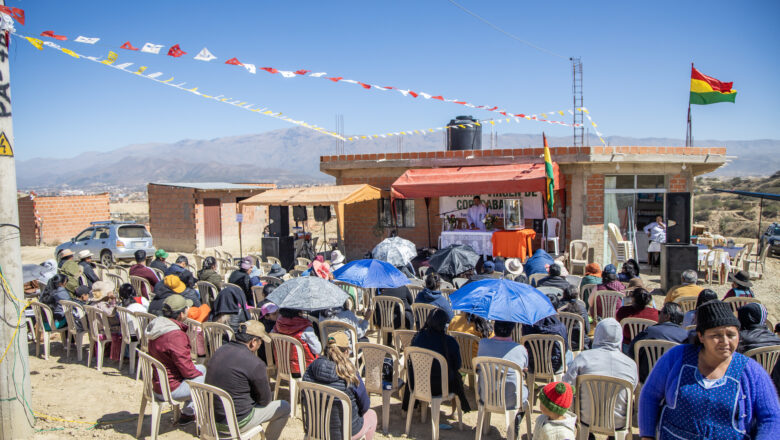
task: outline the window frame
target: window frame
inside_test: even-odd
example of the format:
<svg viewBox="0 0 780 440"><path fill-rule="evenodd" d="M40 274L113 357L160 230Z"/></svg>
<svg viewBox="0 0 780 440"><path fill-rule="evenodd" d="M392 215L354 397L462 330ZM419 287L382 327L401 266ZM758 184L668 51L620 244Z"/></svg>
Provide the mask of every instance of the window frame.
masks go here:
<svg viewBox="0 0 780 440"><path fill-rule="evenodd" d="M395 213L395 222L393 222L393 213L391 207L391 201L394 199L386 198L380 198L377 204L378 225L385 228L396 228L413 229L416 227L415 216L415 199L395 199L396 208ZM411 207L411 224L406 224L404 221L409 213L408 208ZM391 209L389 213L385 215L387 209ZM386 218L390 220L388 223Z"/></svg>

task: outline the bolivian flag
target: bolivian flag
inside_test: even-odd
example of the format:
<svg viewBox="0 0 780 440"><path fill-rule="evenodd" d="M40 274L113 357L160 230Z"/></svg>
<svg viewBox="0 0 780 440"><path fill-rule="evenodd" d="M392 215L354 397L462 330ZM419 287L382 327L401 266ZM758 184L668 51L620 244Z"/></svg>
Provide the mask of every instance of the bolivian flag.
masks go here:
<svg viewBox="0 0 780 440"><path fill-rule="evenodd" d="M690 104L704 105L722 102L730 102L734 103L737 92L732 87L734 82L722 82L716 79L703 74L692 66L690 96Z"/></svg>
<svg viewBox="0 0 780 440"><path fill-rule="evenodd" d="M546 178L546 186L547 190L546 199L549 212L552 213L554 212L554 181L553 166L547 140L545 135L543 132L544 152L544 158Z"/></svg>

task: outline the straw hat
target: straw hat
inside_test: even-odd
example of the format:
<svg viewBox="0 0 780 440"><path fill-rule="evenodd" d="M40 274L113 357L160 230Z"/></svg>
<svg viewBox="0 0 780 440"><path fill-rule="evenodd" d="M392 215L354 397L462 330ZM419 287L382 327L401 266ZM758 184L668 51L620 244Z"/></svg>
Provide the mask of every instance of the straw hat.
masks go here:
<svg viewBox="0 0 780 440"><path fill-rule="evenodd" d="M99 301L107 298L109 294L113 294L115 287L113 283L109 281L98 281L92 284L92 291L93 301Z"/></svg>
<svg viewBox="0 0 780 440"><path fill-rule="evenodd" d="M93 257L93 255L91 251L85 249L78 252L77 256L79 260L83 260L90 257Z"/></svg>
<svg viewBox="0 0 780 440"><path fill-rule="evenodd" d="M60 253L60 258L64 258L66 257L73 256L74 254L72 250L65 248L67 249L63 249Z"/></svg>

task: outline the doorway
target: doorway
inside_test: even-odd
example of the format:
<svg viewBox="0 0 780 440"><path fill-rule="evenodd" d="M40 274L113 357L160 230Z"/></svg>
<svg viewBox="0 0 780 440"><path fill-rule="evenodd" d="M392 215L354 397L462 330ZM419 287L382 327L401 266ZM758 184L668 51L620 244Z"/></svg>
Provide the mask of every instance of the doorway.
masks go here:
<svg viewBox="0 0 780 440"><path fill-rule="evenodd" d="M205 248L218 247L222 245L221 226L221 204L219 199L208 198L203 200L204 212L204 224Z"/></svg>
<svg viewBox="0 0 780 440"><path fill-rule="evenodd" d="M607 175L605 179L604 210L604 262L611 261L611 249L609 245L608 230L609 222L617 225L624 239L630 241L634 250L634 257L638 262L647 263L648 259L647 249L649 245L649 239L643 231L644 227L655 220L656 216L664 216L665 175Z"/></svg>

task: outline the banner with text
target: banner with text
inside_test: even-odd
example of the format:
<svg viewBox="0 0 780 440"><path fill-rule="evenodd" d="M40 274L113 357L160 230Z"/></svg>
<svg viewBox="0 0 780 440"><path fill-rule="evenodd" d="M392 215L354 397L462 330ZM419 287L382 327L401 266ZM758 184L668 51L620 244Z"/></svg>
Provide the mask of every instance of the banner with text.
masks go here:
<svg viewBox="0 0 780 440"><path fill-rule="evenodd" d="M500 218L504 216L503 207L503 203L505 199L521 199L523 208L523 219L540 219L544 218L543 211L542 212L544 200L541 192L521 192L519 193L483 194L479 197L485 205L489 214L495 215ZM458 218L465 218L468 208L472 206L474 196L439 197L439 211L440 215L449 215L453 214Z"/></svg>

